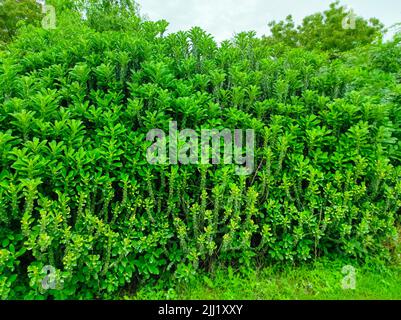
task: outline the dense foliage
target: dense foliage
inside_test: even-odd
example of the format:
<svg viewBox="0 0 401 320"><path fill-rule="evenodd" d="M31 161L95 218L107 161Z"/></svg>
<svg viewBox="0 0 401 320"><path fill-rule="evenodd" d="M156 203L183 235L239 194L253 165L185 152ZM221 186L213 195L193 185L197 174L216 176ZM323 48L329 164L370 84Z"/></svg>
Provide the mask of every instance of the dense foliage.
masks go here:
<svg viewBox="0 0 401 320"><path fill-rule="evenodd" d="M129 19L129 24L122 23L118 29L103 30L97 20L83 21L78 13L66 11L55 31L27 26L0 57L0 298L87 298L112 297L120 291L157 278L186 280L199 269L208 270L217 264L249 267L253 263L267 264L278 261L293 263L310 260L320 256L345 256L361 260L371 255L386 258L396 238L396 224L401 203L401 142L401 87L399 83L401 66L400 37L384 44L371 44L335 57L324 51L288 47L281 43L271 44L249 32L236 35L234 39L218 44L201 28L165 35L166 21L152 22L116 14L113 19ZM146 160L146 133L154 127L168 131L169 120L177 120L179 128L233 128L255 129L257 138L256 171L250 176L237 176L231 165L149 165ZM45 291L42 286L47 265L56 269L56 286Z"/></svg>

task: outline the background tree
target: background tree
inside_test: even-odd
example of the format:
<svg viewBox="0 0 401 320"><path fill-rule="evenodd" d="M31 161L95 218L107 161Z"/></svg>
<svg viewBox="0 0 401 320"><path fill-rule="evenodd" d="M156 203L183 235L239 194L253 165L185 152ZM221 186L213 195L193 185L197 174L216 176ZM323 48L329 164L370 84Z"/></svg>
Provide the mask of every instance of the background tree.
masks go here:
<svg viewBox="0 0 401 320"><path fill-rule="evenodd" d="M17 31L19 22L23 21L27 23L39 25L42 14L41 16L41 9L40 5L33 0L0 0L0 42L9 42L15 35Z"/></svg>
<svg viewBox="0 0 401 320"><path fill-rule="evenodd" d="M376 39L381 38L383 31L383 25L378 19L374 18L367 20L354 14L336 1L330 5L329 9L321 13L317 13L304 18L301 25L296 27L291 15L287 16L285 20L277 22L273 21L269 23L271 31L271 36L266 38L267 41L275 43L282 42L290 46L301 46L310 49L315 49L341 51L346 51L359 46L372 43Z"/></svg>
<svg viewBox="0 0 401 320"><path fill-rule="evenodd" d="M99 31L114 30L121 30L129 28L133 25L137 25L138 21L140 20L139 15L139 6L135 1L131 0L82 0L77 2L78 10L83 11L89 25L89 26Z"/></svg>

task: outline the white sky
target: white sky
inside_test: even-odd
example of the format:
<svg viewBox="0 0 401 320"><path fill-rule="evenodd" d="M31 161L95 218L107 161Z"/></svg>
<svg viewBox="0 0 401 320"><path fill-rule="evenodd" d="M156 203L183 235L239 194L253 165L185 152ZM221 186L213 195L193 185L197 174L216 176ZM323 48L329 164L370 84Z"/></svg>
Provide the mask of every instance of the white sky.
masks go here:
<svg viewBox="0 0 401 320"><path fill-rule="evenodd" d="M301 22L303 17L327 9L332 0L216 0L136 0L140 5L141 13L148 16L151 20L165 19L170 23L168 31L172 32L189 29L193 26L199 26L214 36L218 42L230 38L237 32L255 30L259 36L269 33L268 21L281 20L291 13L297 23ZM401 21L401 0L342 0L341 3L351 9L357 14L366 18L375 17L379 19L388 27Z"/></svg>

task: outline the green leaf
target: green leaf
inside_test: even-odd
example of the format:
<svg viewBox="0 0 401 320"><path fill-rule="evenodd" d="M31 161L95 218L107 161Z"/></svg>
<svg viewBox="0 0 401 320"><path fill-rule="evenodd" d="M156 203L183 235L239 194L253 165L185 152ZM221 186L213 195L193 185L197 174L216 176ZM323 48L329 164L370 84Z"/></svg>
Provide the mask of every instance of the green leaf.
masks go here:
<svg viewBox="0 0 401 320"><path fill-rule="evenodd" d="M2 241L2 245L4 248L8 246L10 242L11 241L7 238Z"/></svg>

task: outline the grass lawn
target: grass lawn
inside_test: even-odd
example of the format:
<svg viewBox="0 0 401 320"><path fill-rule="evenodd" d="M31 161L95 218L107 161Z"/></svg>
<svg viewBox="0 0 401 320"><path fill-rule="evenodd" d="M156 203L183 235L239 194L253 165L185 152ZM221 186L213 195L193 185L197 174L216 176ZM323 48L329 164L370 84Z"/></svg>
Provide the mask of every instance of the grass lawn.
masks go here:
<svg viewBox="0 0 401 320"><path fill-rule="evenodd" d="M274 266L250 272L246 275L236 272L232 268L215 270L212 274L196 276L193 280L186 284L180 284L169 290L158 289L157 286L145 287L139 290L133 298L138 299L169 299L196 300L200 299L233 300L283 300L324 299L335 300L344 299L357 300L380 299L401 299L401 268L396 265L388 266L374 265L355 266L355 289L342 289L343 280L346 275L342 273L343 267L352 264L339 261L319 261L309 265L294 267L284 267Z"/></svg>

